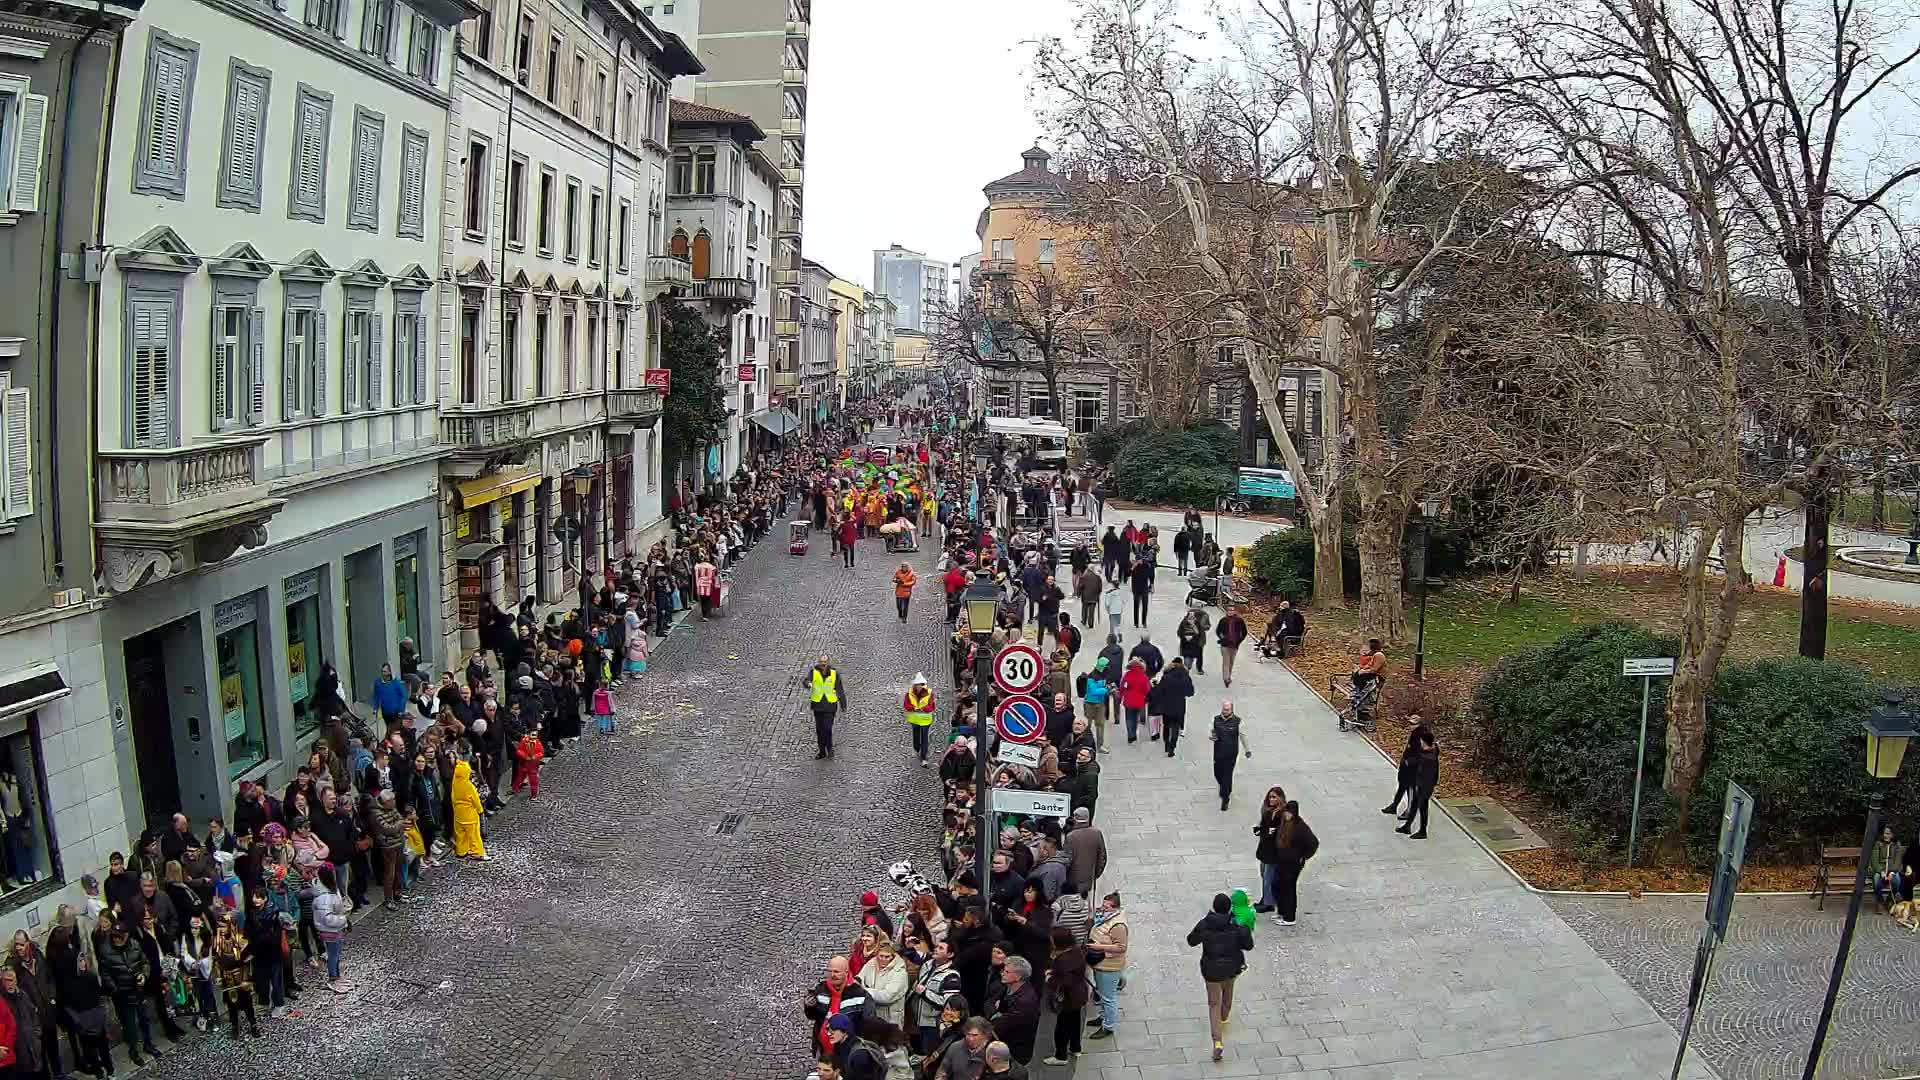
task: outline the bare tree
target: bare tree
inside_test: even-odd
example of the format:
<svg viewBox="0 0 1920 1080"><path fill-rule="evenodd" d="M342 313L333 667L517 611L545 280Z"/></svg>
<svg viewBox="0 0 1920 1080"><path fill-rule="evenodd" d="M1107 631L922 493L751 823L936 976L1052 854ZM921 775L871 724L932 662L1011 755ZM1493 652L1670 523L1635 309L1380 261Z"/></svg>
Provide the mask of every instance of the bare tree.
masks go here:
<svg viewBox="0 0 1920 1080"><path fill-rule="evenodd" d="M1082 0L1073 43L1043 42L1036 67L1056 127L1123 178L1160 180L1177 196L1195 265L1218 293L1220 310L1238 335L1261 347L1247 351L1251 379L1315 531L1317 602L1339 596L1340 483L1349 452L1358 504L1363 620L1382 637L1404 639L1401 542L1408 510L1420 491L1445 484L1455 457L1426 458L1382 416L1385 387L1374 335L1384 313L1403 309L1424 286L1437 259L1473 249L1481 239L1474 211L1489 185L1508 180L1499 125L1474 108L1476 93L1444 75L1466 61L1472 35L1459 0L1318 0L1297 6L1281 0L1251 0L1219 17L1219 31L1204 43L1223 55L1216 63L1193 60L1173 6L1160 0ZM1295 352L1303 322L1318 327L1319 348L1307 355L1323 370L1323 430L1346 435L1325 445L1319 474L1309 477L1275 396L1279 364ZM1320 275L1310 281L1307 302L1260 309L1246 283L1293 257L1305 230L1313 235ZM1287 230L1269 226L1249 231L1265 251L1234 244L1219 193L1224 187L1246 192L1240 210L1283 205L1263 193L1288 192ZM1411 169L1444 158L1475 166L1448 171L1414 220L1397 218L1399 188ZM1305 200L1286 183L1306 174L1312 181Z"/></svg>
<svg viewBox="0 0 1920 1080"><path fill-rule="evenodd" d="M1077 283L1075 273L1034 265L987 277L980 291L966 295L959 309L948 312L931 345L938 357L988 366L1025 365L1045 381L1056 417L1063 417L1060 384L1061 371L1105 363L1101 347L1106 338L1095 293Z"/></svg>
<svg viewBox="0 0 1920 1080"><path fill-rule="evenodd" d="M1889 421L1847 363L1810 362L1810 327L1797 285L1783 286L1770 210L1758 193L1752 131L1706 106L1709 76L1738 78L1742 41L1730 56L1715 24L1740 25L1733 9L1749 0L1695 0L1676 10L1637 0L1580 0L1570 8L1527 8L1502 27L1500 61L1480 69L1478 86L1500 100L1510 121L1559 146L1555 235L1595 244L1569 252L1593 267L1594 281L1614 301L1600 324L1547 318L1516 305L1508 324L1516 339L1500 384L1524 389L1478 396L1488 406L1524 399L1526 408L1488 426L1509 441L1504 453L1564 480L1581 498L1579 512L1658 525L1677 517L1692 523L1697 539L1679 565L1685 586L1679 663L1670 690L1664 787L1680 807L1679 821L1663 842L1674 851L1686 827L1687 809L1705 757L1707 696L1729 642L1747 579L1742 559L1747 517L1782 502L1829 462L1848 456L1843 439ZM1809 401L1822 402L1817 448L1783 458L1768 452L1765 418L1804 416ZM1796 44L1781 72L1804 88L1810 74ZM1770 10L1791 18L1784 0Z"/></svg>

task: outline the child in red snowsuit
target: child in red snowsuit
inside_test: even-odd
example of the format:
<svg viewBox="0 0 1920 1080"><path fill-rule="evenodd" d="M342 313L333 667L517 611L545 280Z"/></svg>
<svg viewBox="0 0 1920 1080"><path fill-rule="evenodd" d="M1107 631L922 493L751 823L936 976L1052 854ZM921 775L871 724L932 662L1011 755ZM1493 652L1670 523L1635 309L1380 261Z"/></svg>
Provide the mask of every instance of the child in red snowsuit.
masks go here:
<svg viewBox="0 0 1920 1080"><path fill-rule="evenodd" d="M537 726L522 736L515 747L514 775L510 791L517 794L525 782L531 789L530 798L538 798L539 774L545 755L545 749Z"/></svg>

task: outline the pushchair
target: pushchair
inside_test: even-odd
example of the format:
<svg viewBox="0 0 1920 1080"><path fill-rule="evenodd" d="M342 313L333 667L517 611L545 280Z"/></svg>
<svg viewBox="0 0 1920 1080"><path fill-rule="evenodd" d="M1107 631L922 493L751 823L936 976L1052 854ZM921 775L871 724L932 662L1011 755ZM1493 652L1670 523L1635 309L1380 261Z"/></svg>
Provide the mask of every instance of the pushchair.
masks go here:
<svg viewBox="0 0 1920 1080"><path fill-rule="evenodd" d="M1352 730L1370 733L1375 730L1378 703L1384 680L1378 677L1359 687L1355 687L1350 678L1344 682L1335 677L1329 677L1330 699L1344 699L1344 704L1336 704L1338 728L1342 731Z"/></svg>
<svg viewBox="0 0 1920 1080"><path fill-rule="evenodd" d="M802 556L807 555L811 522L803 520L790 521L790 531L789 554L796 556Z"/></svg>

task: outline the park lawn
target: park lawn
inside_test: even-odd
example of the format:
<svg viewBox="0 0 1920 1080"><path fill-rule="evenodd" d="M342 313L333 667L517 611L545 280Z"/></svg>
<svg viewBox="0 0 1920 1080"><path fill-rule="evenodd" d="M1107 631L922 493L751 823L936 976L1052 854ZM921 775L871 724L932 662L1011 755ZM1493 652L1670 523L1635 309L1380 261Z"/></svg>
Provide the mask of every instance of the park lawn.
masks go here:
<svg viewBox="0 0 1920 1080"><path fill-rule="evenodd" d="M1396 757L1409 730L1401 715L1418 709L1436 725L1442 753L1440 796L1493 796L1555 846L1501 856L1509 866L1538 888L1616 891L1704 891L1708 877L1697 868L1680 866L1625 868L1582 861L1558 811L1519 785L1481 773L1463 727L1436 718L1463 711L1481 675L1502 657L1550 643L1581 626L1624 619L1658 631L1677 633L1684 596L1677 578L1660 569L1595 569L1580 580L1563 571L1522 579L1518 600L1513 599L1507 579L1459 581L1433 591L1428 599L1424 682L1410 680L1412 643L1390 649L1389 682L1374 743ZM1830 605L1828 658L1855 664L1876 677L1904 683L1920 680L1920 610L1836 599ZM1797 654L1799 596L1763 585L1743 599L1730 652L1733 660ZM1350 671L1360 637L1357 615L1351 609L1309 612L1311 631L1305 653L1290 662L1309 687L1325 695L1329 678ZM1806 887L1813 871L1802 864L1750 862L1741 891L1788 891ZM1417 619L1417 592L1407 597L1410 632Z"/></svg>
<svg viewBox="0 0 1920 1080"><path fill-rule="evenodd" d="M1518 601L1511 600L1506 581L1473 580L1434 590L1427 601L1426 667L1473 678L1504 656L1549 643L1582 626L1614 620L1633 621L1654 630L1677 634L1684 597L1678 580L1660 570L1595 570L1583 581L1561 572L1523 580ZM1875 676L1905 682L1920 677L1920 611L1881 604L1834 599L1830 606L1828 658L1853 663ZM1797 654L1799 628L1799 596L1783 590L1757 586L1742 602L1730 654L1737 659ZM1417 619L1417 597L1409 596L1409 623ZM1329 621L1336 627L1353 621L1335 614Z"/></svg>

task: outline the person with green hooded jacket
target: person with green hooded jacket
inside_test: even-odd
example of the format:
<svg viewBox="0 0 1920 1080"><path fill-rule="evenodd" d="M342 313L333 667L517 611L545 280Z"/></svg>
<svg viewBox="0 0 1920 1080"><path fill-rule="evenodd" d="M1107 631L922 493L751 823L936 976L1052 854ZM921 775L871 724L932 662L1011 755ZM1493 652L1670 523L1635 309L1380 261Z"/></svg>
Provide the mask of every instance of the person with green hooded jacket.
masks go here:
<svg viewBox="0 0 1920 1080"><path fill-rule="evenodd" d="M1108 677L1109 658L1103 654L1096 658L1092 670L1079 676L1077 688L1083 703L1083 713L1098 745L1105 742L1099 736L1104 723L1110 716L1109 700L1114 690L1114 684ZM1101 744L1101 752L1111 752L1108 748Z"/></svg>

